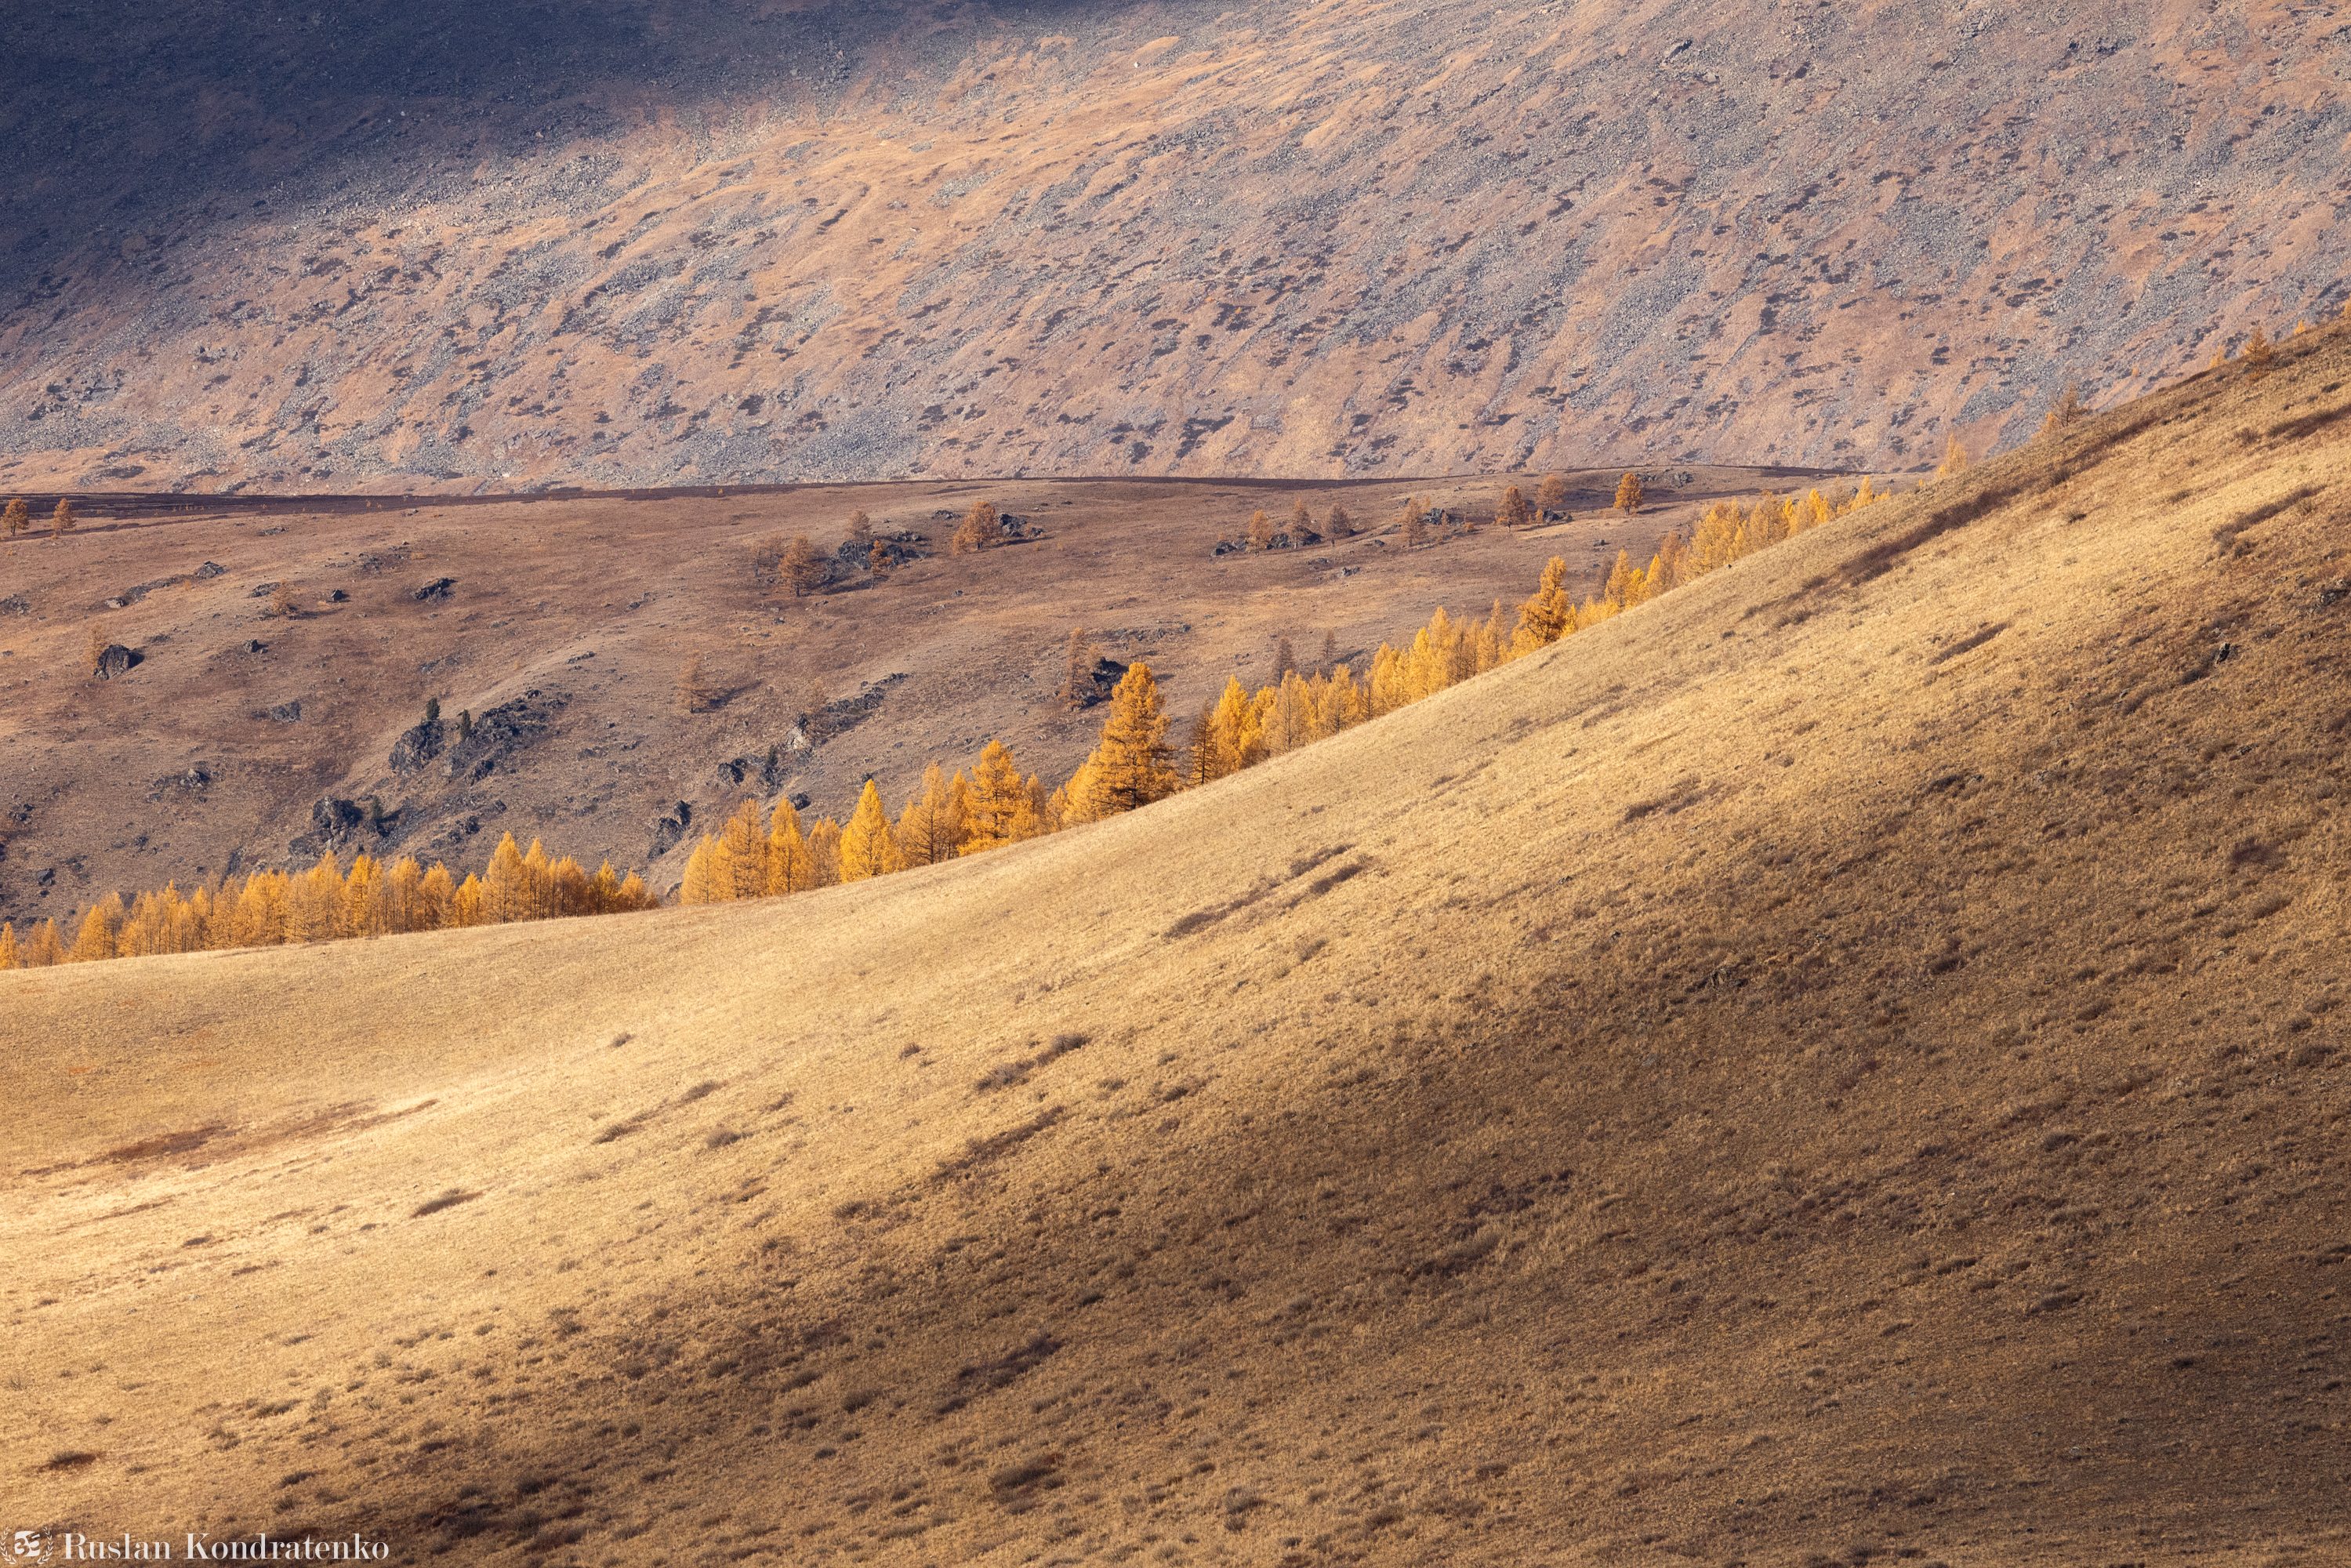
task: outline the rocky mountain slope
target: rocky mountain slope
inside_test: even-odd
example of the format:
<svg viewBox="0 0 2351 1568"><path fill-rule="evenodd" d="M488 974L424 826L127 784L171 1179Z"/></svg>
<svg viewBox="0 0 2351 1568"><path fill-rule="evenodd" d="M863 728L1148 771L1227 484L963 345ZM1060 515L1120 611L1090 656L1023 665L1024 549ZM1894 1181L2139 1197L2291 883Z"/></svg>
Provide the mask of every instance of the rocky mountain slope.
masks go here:
<svg viewBox="0 0 2351 1568"><path fill-rule="evenodd" d="M2069 378L2103 403L2180 373L2262 323L2273 334L2343 307L2351 26L2329 7L2237 1L2043 7L1803 3L1433 8L1388 1L1022 7L655 2L245 10L76 2L0 17L0 128L25 174L0 193L0 486L430 490L975 474L1429 474L1674 461L1818 464L1882 471L1931 462L1952 434L1982 450L2019 441Z"/></svg>
<svg viewBox="0 0 2351 1568"><path fill-rule="evenodd" d="M1144 811L963 862L772 903L0 975L13 1149L0 1214L12 1528L101 1537L382 1541L388 1563L749 1562L2154 1564L2226 1568L2343 1557L2346 1392L2345 950L2346 339L2295 348L2266 381L2208 376L1917 497L1850 517L1400 713Z"/></svg>
<svg viewBox="0 0 2351 1568"><path fill-rule="evenodd" d="M1646 556L1661 531L1689 531L1709 497L1802 486L1802 476L1698 468L1655 473L1655 500L1635 517L1605 511L1614 475L1573 475L1575 520L1516 535L1489 528L1407 552L1395 521L1403 494L1490 517L1497 484L1053 481L844 486L650 499L556 497L384 507L358 502L89 517L85 530L0 550L0 921L64 920L105 894L314 861L323 849L444 858L458 873L481 868L502 833L675 885L695 842L747 796L802 798L814 814L846 819L869 775L897 810L934 759L953 771L1000 738L1027 769L1060 783L1092 748L1102 714L1062 702L1070 629L1084 627L1090 657L1150 661L1184 727L1226 680L1266 681L1281 638L1311 661L1324 643L1362 670L1381 641L1405 639L1441 604L1461 616L1526 597L1551 555L1570 557L1588 594L1621 548ZM755 571L763 542L804 533L830 550L860 507L914 556L883 580L845 567L822 591L797 600ZM1299 549L1212 555L1260 507L1283 520L1302 501L1319 520L1343 503L1365 531ZM956 522L980 499L1023 519L1021 541L974 556L948 552ZM714 697L689 713L675 695L682 665L700 657ZM93 645L138 662L98 678ZM443 706L439 730L419 730L426 702ZM460 715L482 721L474 741L457 743Z"/></svg>

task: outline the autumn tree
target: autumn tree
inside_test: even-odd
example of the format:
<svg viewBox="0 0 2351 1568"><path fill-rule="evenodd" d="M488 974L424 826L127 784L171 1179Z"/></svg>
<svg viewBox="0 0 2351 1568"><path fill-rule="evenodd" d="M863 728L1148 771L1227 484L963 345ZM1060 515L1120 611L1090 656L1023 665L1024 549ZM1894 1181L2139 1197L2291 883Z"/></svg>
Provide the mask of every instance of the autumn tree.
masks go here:
<svg viewBox="0 0 2351 1568"><path fill-rule="evenodd" d="M1092 696L1094 687L1088 667L1087 649L1082 627L1073 626L1067 642L1064 680L1058 695L1067 706L1082 706Z"/></svg>
<svg viewBox="0 0 2351 1568"><path fill-rule="evenodd" d="M1514 485L1506 487L1496 516L1498 525L1512 529L1523 528L1534 521L1532 513L1519 486Z"/></svg>
<svg viewBox="0 0 2351 1568"><path fill-rule="evenodd" d="M925 767L921 794L908 801L895 829L895 843L904 864L909 868L937 863L958 857L967 832L968 789L960 771L950 780L935 761Z"/></svg>
<svg viewBox="0 0 2351 1568"><path fill-rule="evenodd" d="M1332 674L1337 663L1338 645L1334 629L1326 629L1322 639L1319 661L1319 672L1326 677Z"/></svg>
<svg viewBox="0 0 2351 1568"><path fill-rule="evenodd" d="M267 612L271 617L280 619L293 619L296 613L296 605L293 591L289 584L282 581L274 585L268 603Z"/></svg>
<svg viewBox="0 0 2351 1568"><path fill-rule="evenodd" d="M1404 544L1406 549L1420 548L1427 539L1426 514L1425 505L1416 497L1407 497L1404 505L1403 520Z"/></svg>
<svg viewBox="0 0 2351 1568"><path fill-rule="evenodd" d="M30 526L28 503L22 497L10 499L4 510L0 510L0 534L11 541L27 532Z"/></svg>
<svg viewBox="0 0 2351 1568"><path fill-rule="evenodd" d="M1263 551L1270 549L1274 534L1274 527L1268 513L1261 508L1253 512L1249 521L1247 534L1249 546L1252 550Z"/></svg>
<svg viewBox="0 0 2351 1568"><path fill-rule="evenodd" d="M1083 801L1071 800L1094 819L1130 811L1172 794L1178 782L1170 762L1174 749L1165 743L1168 720L1149 664L1139 661L1130 667L1112 695L1112 711L1103 725L1097 746L1080 771L1092 774Z"/></svg>
<svg viewBox="0 0 2351 1568"><path fill-rule="evenodd" d="M999 539L1002 532L998 513L991 502L977 502L951 538L952 554L974 553L986 549Z"/></svg>
<svg viewBox="0 0 2351 1568"><path fill-rule="evenodd" d="M1303 498L1300 497L1294 500L1289 522L1289 530L1293 542L1301 542L1312 530L1311 515Z"/></svg>
<svg viewBox="0 0 2351 1568"><path fill-rule="evenodd" d="M867 563L868 570L877 578L886 577L896 563L884 542L877 540L872 544L868 553Z"/></svg>
<svg viewBox="0 0 2351 1568"><path fill-rule="evenodd" d="M1327 517L1323 530L1332 538L1344 538L1353 536L1355 531L1352 518L1342 505L1334 504Z"/></svg>
<svg viewBox="0 0 2351 1568"><path fill-rule="evenodd" d="M1293 647L1288 634L1278 636L1274 654L1274 671L1277 681L1296 672L1298 665Z"/></svg>
<svg viewBox="0 0 2351 1568"><path fill-rule="evenodd" d="M18 944L13 923L0 922L0 972L5 972L18 967Z"/></svg>
<svg viewBox="0 0 2351 1568"><path fill-rule="evenodd" d="M690 714L704 711L710 704L715 694L705 672L702 656L695 653L683 664L676 679L676 697L683 710Z"/></svg>
<svg viewBox="0 0 2351 1568"><path fill-rule="evenodd" d="M1033 822L1025 833L1020 820L1025 813L1033 819L1034 812L1018 765L1000 741L989 740L973 771L967 794L967 833L958 852L968 855L999 848L1035 834Z"/></svg>
<svg viewBox="0 0 2351 1568"><path fill-rule="evenodd" d="M1614 503L1614 507L1631 515L1638 512L1645 499L1645 486L1639 476L1633 472L1625 472L1620 479Z"/></svg>
<svg viewBox="0 0 2351 1568"><path fill-rule="evenodd" d="M84 915L67 961L76 963L109 960L116 956L116 936L124 921L124 904L119 893L110 893L105 899L92 905Z"/></svg>
<svg viewBox="0 0 2351 1568"><path fill-rule="evenodd" d="M75 529L78 518L69 499L60 497L51 516L51 533L54 539L61 539Z"/></svg>
<svg viewBox="0 0 2351 1568"><path fill-rule="evenodd" d="M804 534L794 538L783 551L778 569L779 580L797 597L803 597L823 586L827 572L825 557Z"/></svg>
<svg viewBox="0 0 2351 1568"><path fill-rule="evenodd" d="M766 857L768 880L765 891L769 896L804 892L815 885L810 848L799 823L797 810L789 799L779 801L772 816Z"/></svg>
<svg viewBox="0 0 2351 1568"><path fill-rule="evenodd" d="M1970 455L1956 434L1949 435L1945 455L1935 471L1936 477L1949 477L1963 473L1970 465Z"/></svg>
<svg viewBox="0 0 2351 1568"><path fill-rule="evenodd" d="M2243 349L2241 358L2248 379L2258 379L2268 373L2273 362L2273 346L2260 325L2256 324Z"/></svg>
<svg viewBox="0 0 2351 1568"><path fill-rule="evenodd" d="M1536 593L1520 606L1513 643L1523 638L1523 647L1528 648L1552 643L1573 629L1574 612L1572 595L1563 585L1569 565L1563 558L1552 557L1542 570Z"/></svg>
<svg viewBox="0 0 2351 1568"><path fill-rule="evenodd" d="M873 543L872 523L867 514L861 508L852 511L847 524L846 541L855 545L862 550L869 549Z"/></svg>
<svg viewBox="0 0 2351 1568"><path fill-rule="evenodd" d="M904 863L892 826L875 783L869 777L851 821L841 830L840 844L840 878L844 883L872 878L903 869Z"/></svg>
<svg viewBox="0 0 2351 1568"><path fill-rule="evenodd" d="M1566 479L1562 474L1554 472L1547 475L1540 486L1535 505L1541 512L1563 511L1566 507L1569 492Z"/></svg>
<svg viewBox="0 0 2351 1568"><path fill-rule="evenodd" d="M2045 415L2043 429L2044 434L2061 434L2072 428L2088 416L2088 412L2081 401L2077 384L2068 382L2057 401Z"/></svg>

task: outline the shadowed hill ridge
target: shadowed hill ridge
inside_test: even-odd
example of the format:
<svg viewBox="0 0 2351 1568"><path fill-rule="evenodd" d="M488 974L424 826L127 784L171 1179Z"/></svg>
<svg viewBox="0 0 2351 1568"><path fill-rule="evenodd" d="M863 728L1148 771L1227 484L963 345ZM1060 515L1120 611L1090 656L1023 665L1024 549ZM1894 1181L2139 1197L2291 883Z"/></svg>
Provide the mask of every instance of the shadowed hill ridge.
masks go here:
<svg viewBox="0 0 2351 1568"><path fill-rule="evenodd" d="M2342 844L2345 482L2342 338L2290 348L2266 382L2208 376L1924 492L1829 526L1401 713L1140 812L970 862L771 904L5 976L12 1044L0 1071L24 1161L6 1179L7 1320L19 1414L5 1440L25 1523L53 1529L381 1535L398 1559L1039 1561L2245 1563L2343 1551Z"/></svg>
<svg viewBox="0 0 2351 1568"><path fill-rule="evenodd" d="M7 23L0 123L35 171L0 200L0 484L414 490L1012 474L1447 474L1671 460L1923 467L1955 433L1980 451L2018 441L2072 378L2103 402L2147 389L2245 337L2338 311L2350 32L2324 9L2257 4L2002 7L1776 5L1458 10L1391 4L828 8L618 0L566 9L430 5L256 16L198 7L48 7Z"/></svg>

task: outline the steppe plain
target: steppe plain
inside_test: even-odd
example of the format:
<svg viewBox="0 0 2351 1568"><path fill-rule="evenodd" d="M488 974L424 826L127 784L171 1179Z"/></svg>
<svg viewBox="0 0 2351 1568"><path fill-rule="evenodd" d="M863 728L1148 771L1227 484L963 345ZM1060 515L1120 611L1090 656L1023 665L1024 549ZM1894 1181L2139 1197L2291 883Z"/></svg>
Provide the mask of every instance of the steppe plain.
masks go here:
<svg viewBox="0 0 2351 1568"><path fill-rule="evenodd" d="M2344 859L2347 340L2297 339L2265 379L2217 371L1795 540L1397 714L1144 810L974 860L776 902L8 975L1 1080L19 1161L0 1207L11 1423L0 1448L18 1526L110 1535L366 1536L408 1563L903 1562L2314 1564L2345 1557Z"/></svg>

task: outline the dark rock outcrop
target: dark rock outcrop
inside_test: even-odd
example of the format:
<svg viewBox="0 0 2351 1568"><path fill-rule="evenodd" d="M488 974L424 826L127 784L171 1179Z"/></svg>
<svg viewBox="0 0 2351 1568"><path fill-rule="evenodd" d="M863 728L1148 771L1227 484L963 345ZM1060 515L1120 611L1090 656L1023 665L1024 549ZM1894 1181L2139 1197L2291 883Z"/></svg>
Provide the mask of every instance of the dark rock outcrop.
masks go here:
<svg viewBox="0 0 2351 1568"><path fill-rule="evenodd" d="M31 613L31 604L20 594L11 594L0 600L0 614L27 615Z"/></svg>
<svg viewBox="0 0 2351 1568"><path fill-rule="evenodd" d="M300 722L302 716L302 703L297 699L287 703L274 706L266 710L266 716L276 722L289 724Z"/></svg>
<svg viewBox="0 0 2351 1568"><path fill-rule="evenodd" d="M542 739L565 700L561 695L547 701L535 690L483 713L473 721L472 732L448 749L443 770L447 779L478 780L489 775L501 762Z"/></svg>
<svg viewBox="0 0 2351 1568"><path fill-rule="evenodd" d="M671 812L655 819L647 859L657 859L680 841L690 828L693 815L690 804L681 800Z"/></svg>
<svg viewBox="0 0 2351 1568"><path fill-rule="evenodd" d="M111 643L105 646L97 658L93 673L99 680L110 680L124 674L142 661L140 654L123 645Z"/></svg>
<svg viewBox="0 0 2351 1568"><path fill-rule="evenodd" d="M456 580L447 577L441 577L427 580L412 591L412 599L418 601L427 601L449 598Z"/></svg>
<svg viewBox="0 0 2351 1568"><path fill-rule="evenodd" d="M322 798L314 803L311 813L311 839L326 846L340 845L357 836L367 821L367 813L359 804L348 799Z"/></svg>
<svg viewBox="0 0 2351 1568"><path fill-rule="evenodd" d="M437 718L422 724L403 733L396 741L389 756L389 764L395 773L403 777L413 774L441 755L445 746L446 726Z"/></svg>

